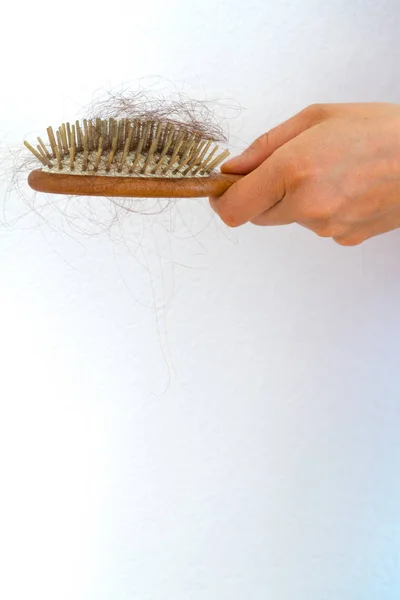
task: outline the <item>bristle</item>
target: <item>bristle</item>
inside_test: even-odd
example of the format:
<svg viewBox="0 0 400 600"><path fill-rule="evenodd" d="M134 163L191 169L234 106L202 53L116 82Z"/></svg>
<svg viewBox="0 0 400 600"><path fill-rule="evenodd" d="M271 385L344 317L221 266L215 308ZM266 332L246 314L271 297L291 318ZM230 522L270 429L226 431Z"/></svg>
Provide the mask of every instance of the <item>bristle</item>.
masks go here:
<svg viewBox="0 0 400 600"><path fill-rule="evenodd" d="M62 162L62 147L61 138L59 130L57 130L56 134L57 138L56 155L58 166L58 167L61 171L63 167Z"/></svg>
<svg viewBox="0 0 400 600"><path fill-rule="evenodd" d="M112 149L111 148L113 141L114 137L115 125L115 119L111 118L108 121L108 148Z"/></svg>
<svg viewBox="0 0 400 600"><path fill-rule="evenodd" d="M88 133L89 147L89 151L92 151L94 148L94 131L93 124L92 120L89 120L88 123Z"/></svg>
<svg viewBox="0 0 400 600"><path fill-rule="evenodd" d="M67 137L68 147L71 147L71 130L70 123L68 122L66 123Z"/></svg>
<svg viewBox="0 0 400 600"><path fill-rule="evenodd" d="M135 118L133 128L133 133L131 145L130 149L132 149L136 148L139 142L140 135L140 122L137 118L136 120Z"/></svg>
<svg viewBox="0 0 400 600"><path fill-rule="evenodd" d="M83 131L84 141L86 137L86 141L88 149L88 150L90 149L89 144L88 128L88 124L87 119L83 119Z"/></svg>
<svg viewBox="0 0 400 600"><path fill-rule="evenodd" d="M96 117L95 132L95 148L97 148L99 141L100 137L102 137L102 123L101 119L97 118Z"/></svg>
<svg viewBox="0 0 400 600"><path fill-rule="evenodd" d="M165 167L164 168L162 172L164 174L173 167L174 164L182 145L183 145L185 136L185 132L181 131L173 147L172 155L169 161Z"/></svg>
<svg viewBox="0 0 400 600"><path fill-rule="evenodd" d="M82 166L82 170L85 171L87 170L88 166L88 139L87 135L84 135L83 138L83 143L84 153Z"/></svg>
<svg viewBox="0 0 400 600"><path fill-rule="evenodd" d="M43 141L39 136L38 138L37 138L40 145L45 154L48 159L51 159L52 157Z"/></svg>
<svg viewBox="0 0 400 600"><path fill-rule="evenodd" d="M103 139L103 148L104 150L108 148L108 122L104 120L103 122L102 120L102 125L101 129L102 131L101 135Z"/></svg>
<svg viewBox="0 0 400 600"><path fill-rule="evenodd" d="M143 146L143 152L147 152L151 145L152 140L153 136L153 131L154 123L153 121L149 121L145 123L145 126L143 132L144 141Z"/></svg>
<svg viewBox="0 0 400 600"><path fill-rule="evenodd" d="M180 151L182 155L186 155L188 148L192 146L192 143L194 138L194 134L187 132L185 132L185 137L184 142L182 146Z"/></svg>
<svg viewBox="0 0 400 600"><path fill-rule="evenodd" d="M75 160L76 146L75 131L75 127L76 126L72 125L72 129L70 137L70 169L74 171L75 165Z"/></svg>
<svg viewBox="0 0 400 600"><path fill-rule="evenodd" d="M132 123L130 119L125 119L125 123L124 140L123 146L125 149L125 143L128 137L130 132L132 129Z"/></svg>
<svg viewBox="0 0 400 600"><path fill-rule="evenodd" d="M145 177L207 177L229 154L229 150L220 150L213 140L203 138L200 132L183 125L176 125L171 121L160 121L141 119L115 119L111 117L106 119L96 118L77 121L72 125L68 122L62 123L55 132L51 126L47 128L49 145L45 144L41 137L37 137L38 144L36 148L27 143L25 145L46 168L76 173L82 172L89 174L94 172L112 175L125 175Z"/></svg>
<svg viewBox="0 0 400 600"><path fill-rule="evenodd" d="M118 168L118 172L122 172L122 170L126 161L130 147L131 139L133 132L132 128L129 123L129 125L127 125L129 128L128 136L127 137L125 143L123 154L121 161L121 162Z"/></svg>
<svg viewBox="0 0 400 600"><path fill-rule="evenodd" d="M100 136L98 144L98 146L95 163L94 167L94 171L97 171L99 166L100 159L103 151L103 138L104 137Z"/></svg>
<svg viewBox="0 0 400 600"><path fill-rule="evenodd" d="M148 154L141 172L145 174L150 162L153 158L156 149L158 144L162 129L162 125L163 124L159 123L153 140L149 149Z"/></svg>
<svg viewBox="0 0 400 600"><path fill-rule="evenodd" d="M207 152L208 152L212 144L212 140L209 140L202 152L199 158L196 162L197 166L194 169L191 174L194 176L196 175L203 169L209 158L211 153L207 156Z"/></svg>
<svg viewBox="0 0 400 600"><path fill-rule="evenodd" d="M163 124L163 127L161 136L159 141L158 152L162 152L162 151L166 144L169 137L170 128L172 127L172 123L165 123L167 124Z"/></svg>
<svg viewBox="0 0 400 600"><path fill-rule="evenodd" d="M68 147L67 132L65 123L63 123L59 129L62 143L63 156L68 154Z"/></svg>
<svg viewBox="0 0 400 600"><path fill-rule="evenodd" d="M116 120L115 123L114 137L116 137L116 147L115 151L118 151L120 144L121 132L121 128L123 125L123 120Z"/></svg>
<svg viewBox="0 0 400 600"><path fill-rule="evenodd" d="M208 164L207 169L206 167L207 172L211 172L213 170L219 165L229 156L230 152L226 149L227 150L222 151L212 162Z"/></svg>
<svg viewBox="0 0 400 600"><path fill-rule="evenodd" d="M109 172L111 167L112 162L117 148L118 138L118 131L115 127L114 130L114 137L112 141L112 146L109 155L106 168L106 172Z"/></svg>
<svg viewBox="0 0 400 600"><path fill-rule="evenodd" d="M121 119L118 124L118 133L117 150L121 150L124 146L126 133L126 121L125 119Z"/></svg>
<svg viewBox="0 0 400 600"><path fill-rule="evenodd" d="M146 122L145 125L143 133L139 139L137 148L136 148L135 152L136 156L129 170L132 174L134 171L140 160L142 155L141 153L148 135L148 132L150 128L150 122Z"/></svg>
<svg viewBox="0 0 400 600"><path fill-rule="evenodd" d="M189 162L192 159L193 155L197 148L197 142L198 141L194 140L193 141L190 147L189 147L185 157L183 157L179 165L178 170L179 172L184 173L183 169L187 166Z"/></svg>
<svg viewBox="0 0 400 600"><path fill-rule="evenodd" d="M73 123L71 126L70 144L70 148L73 144L76 152L77 144L77 136L76 127Z"/></svg>
<svg viewBox="0 0 400 600"><path fill-rule="evenodd" d="M39 152L30 144L26 141L24 141L24 144L27 149L44 165L46 165L46 163L44 160L43 155Z"/></svg>
<svg viewBox="0 0 400 600"><path fill-rule="evenodd" d="M83 141L82 132L79 121L77 120L75 124L76 130L76 135L77 143L76 145L77 151L82 151L83 147Z"/></svg>
<svg viewBox="0 0 400 600"><path fill-rule="evenodd" d="M219 148L218 146L215 146L208 155L207 157L200 166L199 171L196 172L206 171L207 168L209 164L210 164Z"/></svg>
<svg viewBox="0 0 400 600"><path fill-rule="evenodd" d="M204 140L200 140L197 146L193 150L191 154L190 160L188 161L186 169L182 172L184 176L189 173L189 172L195 165L198 160L201 153L208 141Z"/></svg>
<svg viewBox="0 0 400 600"><path fill-rule="evenodd" d="M206 155L208 151L211 146L212 142L211 140L208 140L202 148L199 155L196 159L194 164L192 165L191 170L191 176L196 176L200 171L204 162L204 158Z"/></svg>
<svg viewBox="0 0 400 600"><path fill-rule="evenodd" d="M52 149L53 154L53 158L56 158L56 149L57 147L55 138L54 133L52 127L48 127L47 130L48 137L50 145Z"/></svg>
<svg viewBox="0 0 400 600"><path fill-rule="evenodd" d="M186 165L190 157L190 153L195 143L194 139L188 144L184 144L185 150L181 152L179 161L178 162L177 166L172 168L171 170L171 174L178 172Z"/></svg>
<svg viewBox="0 0 400 600"><path fill-rule="evenodd" d="M49 161L40 144L37 145L37 150L39 154L41 157L41 162L44 164L48 165Z"/></svg>
<svg viewBox="0 0 400 600"><path fill-rule="evenodd" d="M168 137L165 142L164 147L161 153L159 158L151 172L156 175L159 170L160 170L164 163L167 155L167 153L172 143L175 131L174 132L174 127L171 123L170 126L168 130L169 131L168 136Z"/></svg>
<svg viewBox="0 0 400 600"><path fill-rule="evenodd" d="M63 150L61 134L60 130L59 128L56 132L57 146L57 148L61 157L63 156Z"/></svg>

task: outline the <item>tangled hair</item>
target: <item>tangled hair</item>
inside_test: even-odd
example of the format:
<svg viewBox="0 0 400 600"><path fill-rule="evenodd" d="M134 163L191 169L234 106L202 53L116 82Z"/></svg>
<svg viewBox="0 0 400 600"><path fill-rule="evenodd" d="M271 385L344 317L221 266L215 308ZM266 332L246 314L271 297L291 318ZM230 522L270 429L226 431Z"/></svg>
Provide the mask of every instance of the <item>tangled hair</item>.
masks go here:
<svg viewBox="0 0 400 600"><path fill-rule="evenodd" d="M52 222L56 212L66 226L66 223L79 233L93 234L108 231L117 223L135 213L143 215L155 215L165 211L171 204L172 200L151 200L147 199L75 197L36 194L27 185L27 176L31 170L38 167L38 160L28 151L22 147L11 151L12 166L2 170L3 176L8 182L8 192L15 191L23 199L29 212L39 215L42 222ZM204 139L227 143L227 137L221 122L221 118L216 116L216 107L219 103L193 99L179 91L166 95L144 89L135 90L109 91L93 100L82 112L80 117L88 119L137 119L171 123L190 132L195 132Z"/></svg>
<svg viewBox="0 0 400 600"><path fill-rule="evenodd" d="M137 119L157 122L169 122L179 128L183 127L190 132L197 133L204 139L210 139L221 142L227 142L227 136L208 102L191 99L182 93L177 92L167 98L161 95L151 94L145 91L134 91L108 92L106 96L92 102L85 111L85 116L92 119L99 118L106 119L111 118L132 120Z"/></svg>
<svg viewBox="0 0 400 600"><path fill-rule="evenodd" d="M48 229L70 239L79 246L87 247L80 242L82 237L89 243L87 238L104 234L112 241L112 254L124 285L133 299L155 311L158 331L166 366L171 364L163 307L174 288L174 267L192 268L207 258L207 252L201 235L212 222L219 229L219 221L215 219L207 204L196 199L180 203L174 200L143 199L71 196L38 194L28 187L27 178L30 171L38 167L38 160L20 143L17 148L1 148L0 178L7 188L3 201L0 224L13 227L17 224L29 229L38 227L46 238ZM166 96L146 89L137 91L109 91L91 102L76 118L95 119L137 119L171 123L197 133L203 138L226 143L228 138L221 123L225 123L224 116L217 116L217 111L230 115L241 109L226 103L195 100L178 91ZM148 299L143 298L144 288L140 289L140 298L136 297L135 288L127 283L123 275L123 257L127 254L148 276ZM191 249L182 257L182 247ZM49 236L52 244L54 238Z"/></svg>

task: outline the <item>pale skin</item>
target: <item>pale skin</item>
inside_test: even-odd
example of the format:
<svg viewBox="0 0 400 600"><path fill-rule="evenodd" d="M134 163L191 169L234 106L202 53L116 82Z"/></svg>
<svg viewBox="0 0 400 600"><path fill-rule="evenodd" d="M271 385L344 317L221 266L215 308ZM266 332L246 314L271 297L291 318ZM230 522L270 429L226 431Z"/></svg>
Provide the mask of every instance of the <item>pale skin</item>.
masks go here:
<svg viewBox="0 0 400 600"><path fill-rule="evenodd" d="M250 222L257 225L270 226L297 223L321 236L330 238L344 246L355 246L370 238L400 227L400 106L386 103L358 103L313 105L258 138L243 154L228 161L220 168L223 172L245 175L220 198L210 198L211 206L228 226L235 227Z"/></svg>

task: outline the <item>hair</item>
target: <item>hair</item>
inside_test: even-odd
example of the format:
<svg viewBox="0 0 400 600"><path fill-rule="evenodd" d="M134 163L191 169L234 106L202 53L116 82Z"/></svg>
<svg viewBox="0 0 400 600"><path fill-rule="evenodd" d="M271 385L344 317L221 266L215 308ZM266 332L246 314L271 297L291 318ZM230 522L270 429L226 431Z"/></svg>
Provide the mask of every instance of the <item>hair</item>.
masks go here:
<svg viewBox="0 0 400 600"><path fill-rule="evenodd" d="M177 92L167 98L161 95L151 94L145 91L134 91L108 92L105 97L93 101L86 109L86 117L92 119L96 118L137 119L157 122L168 122L194 133L198 133L204 139L211 139L215 141L227 142L227 137L212 108L208 102L191 99L182 93Z"/></svg>
<svg viewBox="0 0 400 600"><path fill-rule="evenodd" d="M148 216L163 213L170 205L172 200L159 200L119 198L100 198L61 196L34 193L27 185L27 177L30 171L38 167L38 160L24 147L10 149L9 157L13 165L3 169L3 176L8 182L8 191L15 191L23 200L28 212L33 212L44 222L52 221L57 215L61 216L64 223L72 227L79 235L99 233L110 230L115 224L135 213ZM82 112L81 117L87 119L136 119L173 124L190 132L196 133L204 139L227 144L227 136L215 109L218 103L194 99L179 91L167 95L144 89L132 90L109 91L93 100Z"/></svg>
<svg viewBox="0 0 400 600"><path fill-rule="evenodd" d="M38 160L23 145L16 148L3 148L0 175L7 187L3 208L3 225L14 225L27 217L28 227L38 225L40 229L49 228L69 237L79 243L79 238L104 234L112 239L112 251L124 285L134 301L147 305L155 314L160 346L167 369L167 385L173 368L163 307L173 292L174 268L179 265L186 268L193 268L207 254L202 239L202 231L212 223L219 229L219 223L206 203L196 198L184 203L174 200L166 200L71 196L39 194L30 189L27 184L27 177L30 171L38 167ZM226 120L217 115L217 109L237 111L239 107L221 103L193 99L178 90L168 96L144 89L136 90L109 91L94 100L81 111L80 117L88 119L137 119L171 123L197 133L204 139L211 139L217 142L227 143L226 128L221 125ZM147 272L149 299L136 297L135 290L125 280L118 261L120 249L123 257L126 253ZM183 261L178 263L175 248L182 248L182 244L190 249ZM16 217L16 196L22 199L24 205L20 215ZM6 203L8 196L12 201L9 219ZM196 213L191 212L194 205L198 207Z"/></svg>

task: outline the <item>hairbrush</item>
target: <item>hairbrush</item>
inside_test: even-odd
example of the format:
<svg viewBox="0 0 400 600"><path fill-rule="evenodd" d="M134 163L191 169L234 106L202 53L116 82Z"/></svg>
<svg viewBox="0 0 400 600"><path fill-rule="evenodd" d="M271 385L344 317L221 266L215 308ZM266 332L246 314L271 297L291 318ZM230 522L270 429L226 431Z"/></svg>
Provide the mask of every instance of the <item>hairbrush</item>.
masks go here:
<svg viewBox="0 0 400 600"><path fill-rule="evenodd" d="M221 150L212 138L188 126L176 124L170 121L158 121L142 119L104 119L96 118L62 124L55 132L52 127L47 127L48 145L38 136L36 148L26 141L25 145L41 164L42 168L31 171L28 178L29 186L36 191L57 194L85 196L143 197L171 198L221 196L240 176L219 173L215 169L229 156L229 150Z"/></svg>

